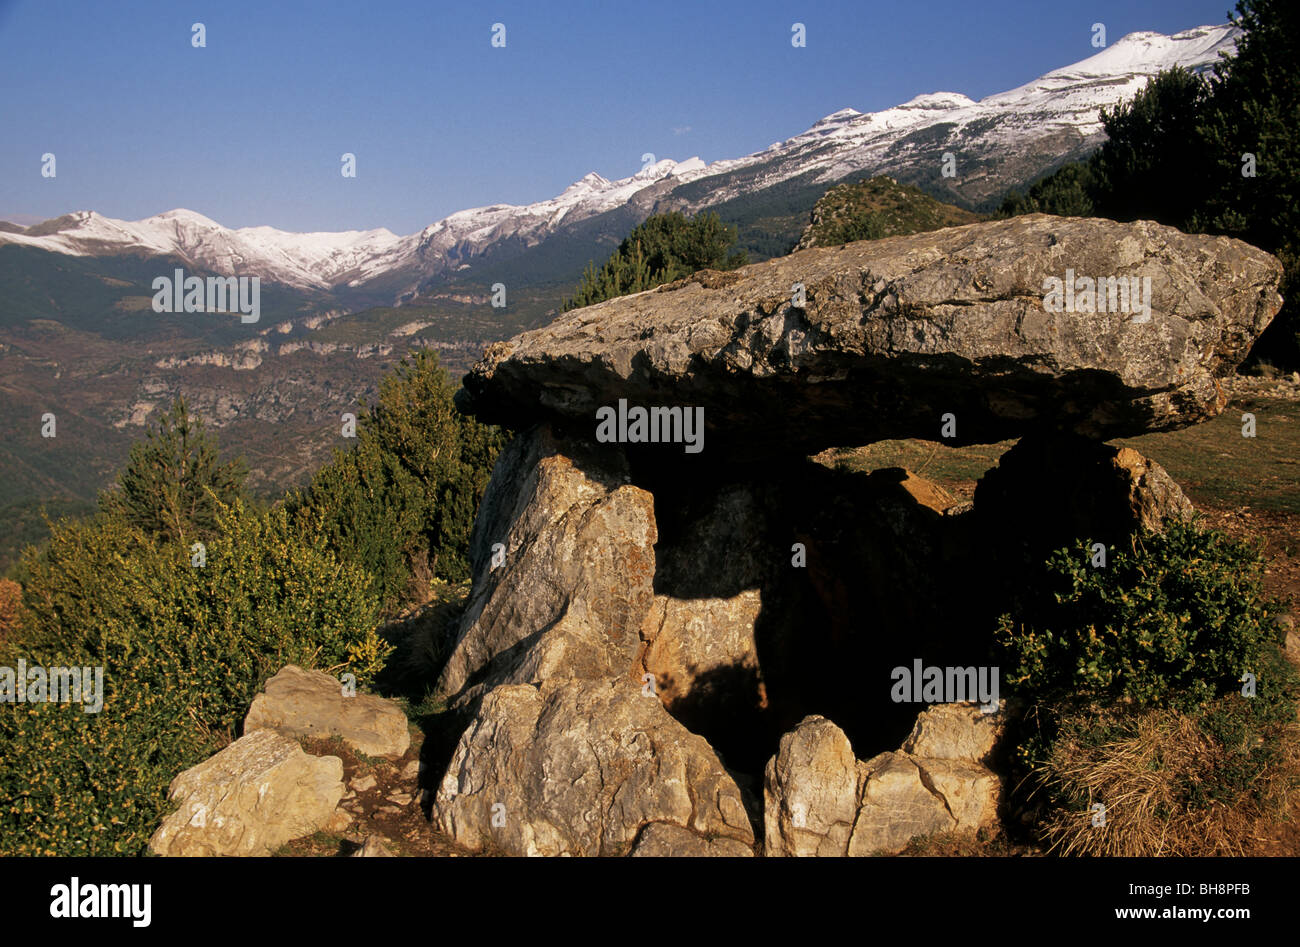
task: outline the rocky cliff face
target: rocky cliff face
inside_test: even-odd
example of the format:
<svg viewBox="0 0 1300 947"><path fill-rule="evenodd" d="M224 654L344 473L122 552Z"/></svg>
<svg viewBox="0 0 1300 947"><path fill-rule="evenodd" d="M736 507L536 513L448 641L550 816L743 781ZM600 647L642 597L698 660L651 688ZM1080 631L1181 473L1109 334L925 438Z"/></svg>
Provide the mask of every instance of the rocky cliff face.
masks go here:
<svg viewBox="0 0 1300 947"><path fill-rule="evenodd" d="M1186 235L1157 225L1037 216L805 252L727 274L702 273L669 287L593 306L489 349L466 381L468 409L522 430L498 462L475 528L471 603L455 631L439 687L468 722L434 800L434 817L463 844L522 853L738 854L762 838L769 854L865 854L899 850L914 836L991 825L1000 793L990 754L1005 721L988 637L1027 564L1061 538L1085 533L1107 544L1192 509L1159 465L1102 439L1194 424L1219 412L1227 401L1219 384L1278 310L1279 263L1236 240ZM1022 438L966 505L901 469L854 475L810 463L809 452L887 437L967 443ZM1045 287L1065 276L1150 279L1149 311L1115 312L1073 303L1054 313ZM897 669L946 668L947 690L898 685ZM703 409L702 449L691 452L688 420Z"/></svg>

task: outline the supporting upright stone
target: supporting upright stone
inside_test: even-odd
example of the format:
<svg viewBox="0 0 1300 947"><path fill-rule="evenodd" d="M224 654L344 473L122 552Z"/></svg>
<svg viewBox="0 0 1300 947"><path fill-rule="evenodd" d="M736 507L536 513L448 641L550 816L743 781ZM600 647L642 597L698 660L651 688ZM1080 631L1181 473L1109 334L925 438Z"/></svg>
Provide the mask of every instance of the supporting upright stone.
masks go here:
<svg viewBox="0 0 1300 947"><path fill-rule="evenodd" d="M653 599L656 531L652 497L647 491L625 483L625 465L618 449L600 450L578 440L564 440L544 426L519 434L500 456L481 507L471 540L474 588L438 688L460 705L503 683L534 683L562 677L600 679L630 673L640 647L640 628Z"/></svg>

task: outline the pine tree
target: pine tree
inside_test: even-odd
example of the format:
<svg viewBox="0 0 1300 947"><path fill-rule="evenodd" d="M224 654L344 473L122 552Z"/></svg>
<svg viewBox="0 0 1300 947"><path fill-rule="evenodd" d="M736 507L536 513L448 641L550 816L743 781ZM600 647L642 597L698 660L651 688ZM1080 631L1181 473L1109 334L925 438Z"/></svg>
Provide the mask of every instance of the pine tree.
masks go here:
<svg viewBox="0 0 1300 947"><path fill-rule="evenodd" d="M228 504L241 497L246 471L241 459L220 464L216 440L207 434L201 418L189 414L185 398L178 397L169 411L160 418L157 430L147 432L146 439L132 445L126 467L117 475L116 488L100 493L100 509L162 540L185 545L216 534L218 505Z"/></svg>
<svg viewBox="0 0 1300 947"><path fill-rule="evenodd" d="M715 213L706 213L690 219L678 211L649 217L631 232L599 270L590 262L573 296L563 304L562 311L583 307L615 297L640 292L690 275L702 269L730 270L745 264L747 259L744 250L731 250L737 239L737 228L723 224Z"/></svg>
<svg viewBox="0 0 1300 947"><path fill-rule="evenodd" d="M1149 219L1187 230L1198 198L1205 192L1206 164L1202 152L1195 147L1198 125L1207 97L1207 83L1199 76L1181 67L1161 72L1130 100L1100 113L1108 139L1090 162L1098 214L1122 221Z"/></svg>
<svg viewBox="0 0 1300 947"><path fill-rule="evenodd" d="M314 523L327 545L344 560L360 564L371 573L380 599L389 610L422 596L420 584L432 577L458 582L469 577L468 544L476 510L505 436L499 428L485 425L455 408L453 387L434 350L423 350L404 360L382 379L377 404L359 412L357 442L350 450L337 450L332 461L315 474L308 488L292 492L286 504L298 521Z"/></svg>
<svg viewBox="0 0 1300 947"><path fill-rule="evenodd" d="M1096 202L1098 193L1095 160L1067 162L1050 175L1033 184L1024 196L1013 190L1007 194L998 212L1003 217L1034 213L1044 213L1062 216L1098 216Z"/></svg>
<svg viewBox="0 0 1300 947"><path fill-rule="evenodd" d="M1300 368L1300 234L1300 5L1291 0L1240 0L1232 21L1244 31L1233 55L1223 58L1211 79L1209 99L1201 121L1197 148L1205 154L1209 168L1194 222L1197 229L1234 236L1277 255L1287 269L1280 290L1286 303L1257 346L1257 354L1279 363Z"/></svg>
<svg viewBox="0 0 1300 947"><path fill-rule="evenodd" d="M1208 230L1234 235L1274 252L1296 248L1300 240L1300 7L1288 0L1241 0L1232 21L1244 31L1235 52L1216 67L1209 101L1202 121L1200 142L1213 164L1203 216ZM1254 177L1243 173L1246 154L1254 157Z"/></svg>

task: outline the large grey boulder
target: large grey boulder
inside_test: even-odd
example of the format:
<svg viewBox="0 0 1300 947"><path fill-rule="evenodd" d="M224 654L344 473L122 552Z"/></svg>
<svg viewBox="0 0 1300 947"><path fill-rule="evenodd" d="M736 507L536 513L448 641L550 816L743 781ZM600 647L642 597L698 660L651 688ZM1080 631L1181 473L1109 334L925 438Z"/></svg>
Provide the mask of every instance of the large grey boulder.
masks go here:
<svg viewBox="0 0 1300 947"><path fill-rule="evenodd" d="M372 757L396 757L405 754L410 742L408 718L394 701L371 695L345 693L340 681L323 672L305 670L294 665L287 665L267 682L264 692L256 695L244 722L245 735L268 728L295 738L327 738L336 735L352 748Z"/></svg>
<svg viewBox="0 0 1300 947"><path fill-rule="evenodd" d="M272 730L261 730L240 738L209 759L179 774L171 783L168 799L180 802L180 808L165 819L149 841L149 849L157 855L184 856L266 856L290 840L317 832L328 823L344 792L342 760L334 756L318 757L305 754L297 742Z"/></svg>
<svg viewBox="0 0 1300 947"><path fill-rule="evenodd" d="M641 854L666 854L673 850L700 854L709 840L729 839L747 849L754 839L738 787L704 739L689 732L631 680L600 682L570 679L544 682L540 687L504 684L483 697L473 720L462 736L433 800L432 818L458 843L475 852L486 848L517 855L626 855L638 841L648 849ZM681 831L654 830L649 841L641 833L653 823L669 823L698 837L700 845L688 845ZM734 844L721 853L740 853Z"/></svg>
<svg viewBox="0 0 1300 947"><path fill-rule="evenodd" d="M471 597L437 687L461 705L502 683L534 683L557 678L603 679L630 672L640 650L640 629L653 600L656 530L652 496L646 491L624 482L626 467L618 450L598 451L581 442L567 442L542 426L518 435L499 457L474 527L470 551L474 574Z"/></svg>
<svg viewBox="0 0 1300 947"><path fill-rule="evenodd" d="M464 405L487 420L568 419L595 437L597 409L626 398L630 406L703 406L706 455L745 460L908 436L940 440L943 414L955 415L954 444L1003 441L1045 427L1102 439L1177 428L1212 418L1228 403L1218 379L1232 371L1279 309L1280 262L1265 252L1230 238L1188 234L1153 223L1031 215L931 232L803 251L727 273L703 272L668 286L569 312L551 324L491 346L466 378ZM1150 279L1150 312L1047 311L1048 278L1065 279L1069 270L1078 278ZM681 455L682 447L659 443L640 448ZM792 288L801 283L807 300L796 305Z"/></svg>

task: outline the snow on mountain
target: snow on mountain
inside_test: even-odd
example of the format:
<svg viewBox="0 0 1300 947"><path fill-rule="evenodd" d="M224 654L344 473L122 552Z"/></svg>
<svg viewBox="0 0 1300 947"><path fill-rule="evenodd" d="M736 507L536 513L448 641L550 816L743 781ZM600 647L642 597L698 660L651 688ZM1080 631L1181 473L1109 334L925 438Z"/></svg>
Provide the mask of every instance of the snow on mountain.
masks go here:
<svg viewBox="0 0 1300 947"><path fill-rule="evenodd" d="M218 273L259 275L266 280L306 288L327 288L337 283L336 275L353 270L401 240L387 229L342 232L292 233L265 227L229 229L194 211L178 209L133 222L110 219L92 211L81 211L32 227L21 233L2 233L0 243L24 244L79 257L117 253L168 254Z"/></svg>
<svg viewBox="0 0 1300 947"><path fill-rule="evenodd" d="M303 288L327 289L340 285L357 286L401 267L424 269L432 262L471 255L491 243L514 236L533 246L564 221L580 220L622 205L643 189L706 168L698 157L679 163L665 158L622 180L610 181L593 172L574 183L555 198L525 206L501 204L456 212L415 234L400 237L385 229L340 232L292 233L265 226L229 229L198 213L180 208L138 221L115 220L91 211L79 211L15 233L0 232L0 243L24 244L77 257L118 253L169 254L219 273L259 275L265 280Z"/></svg>
<svg viewBox="0 0 1300 947"><path fill-rule="evenodd" d="M1098 109L1132 97L1159 71L1177 66L1205 72L1219 62L1220 52L1233 52L1239 30L1229 25L1200 27L1171 35L1149 32L1133 32L1088 59L1051 72L1018 88L987 97L977 104L982 108L993 111L1014 111L1027 116L1039 116L1074 127L1084 134L1100 133L1101 125L1097 116Z"/></svg>
<svg viewBox="0 0 1300 947"><path fill-rule="evenodd" d="M1085 60L1051 72L1020 87L975 101L959 93L943 92L919 95L903 104L870 114L845 108L823 118L805 132L745 158L710 165L705 174L731 172L734 179L709 196L712 204L813 171L816 182L830 182L859 171L887 172L908 161L910 141L932 134L948 141L959 158L1006 157L1023 151L1037 141L1062 132L1080 142L1099 140L1103 130L1097 113L1134 96L1157 72L1177 65L1203 72L1219 61L1221 52L1233 52L1240 30L1230 25L1199 27L1171 35L1149 32L1131 33ZM734 172L753 169L754 176L739 178Z"/></svg>
<svg viewBox="0 0 1300 947"><path fill-rule="evenodd" d="M1149 32L1131 33L1087 59L1049 73L1019 87L975 101L954 91L922 94L905 103L872 114L844 108L821 119L804 132L752 155L713 162L659 160L629 177L612 181L591 172L551 199L523 206L500 204L459 211L413 234L400 237L385 229L331 233L290 233L263 226L231 230L193 211L176 210L134 222L115 220L85 210L16 232L0 231L0 243L24 244L66 254L165 253L218 272L260 275L267 280L305 288L355 287L396 272L412 288L423 275L462 264L498 241L514 238L532 247L563 226L620 207L651 187L664 194L681 185L704 180L703 197L692 198L691 209L705 207L812 172L812 181L828 183L858 171L891 172L913 160L934 163L934 147L958 149L962 160L1010 163L1009 159L1033 152L1036 142L1051 141L1059 158L1062 141L1079 145L1100 140L1099 109L1132 97L1157 71L1177 65L1204 71L1234 49L1239 30L1229 25L1199 27L1171 35Z"/></svg>
<svg viewBox="0 0 1300 947"><path fill-rule="evenodd" d="M526 206L496 205L457 212L413 235L406 237L382 258L369 261L347 280L350 286L359 285L387 271L405 266L426 270L432 265L469 258L490 244L512 237L523 241L526 246L536 245L563 223L571 223L620 207L649 186L681 184L707 168L698 157L679 163L666 158L650 164L630 177L612 182L593 172L571 185L556 197Z"/></svg>

